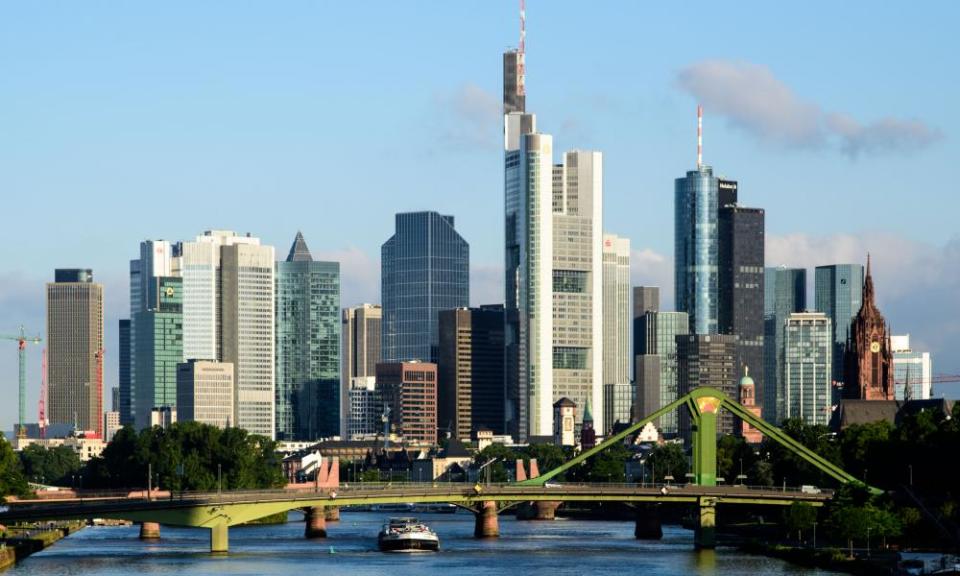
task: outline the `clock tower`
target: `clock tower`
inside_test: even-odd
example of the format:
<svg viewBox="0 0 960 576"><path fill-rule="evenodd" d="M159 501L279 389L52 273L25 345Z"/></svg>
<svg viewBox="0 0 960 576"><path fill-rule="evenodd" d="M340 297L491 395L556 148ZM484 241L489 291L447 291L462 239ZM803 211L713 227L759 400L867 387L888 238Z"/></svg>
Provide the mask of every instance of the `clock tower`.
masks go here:
<svg viewBox="0 0 960 576"><path fill-rule="evenodd" d="M868 254L866 273L863 289L862 305L856 317L853 319L845 354L845 384L844 397L853 399L876 400L894 400L893 364L892 351L889 339L889 329L883 316L876 306L870 259Z"/></svg>

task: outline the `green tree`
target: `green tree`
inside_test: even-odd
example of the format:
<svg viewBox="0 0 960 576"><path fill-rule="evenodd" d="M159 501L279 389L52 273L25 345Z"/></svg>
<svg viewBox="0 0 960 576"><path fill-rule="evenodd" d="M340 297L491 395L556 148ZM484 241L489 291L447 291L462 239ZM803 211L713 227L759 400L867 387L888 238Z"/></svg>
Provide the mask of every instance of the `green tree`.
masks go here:
<svg viewBox="0 0 960 576"><path fill-rule="evenodd" d="M647 459L647 466L655 482L661 483L664 482L665 476L673 476L674 481L683 482L689 469L687 457L681 445L676 443L668 443L655 447L651 452Z"/></svg>
<svg viewBox="0 0 960 576"><path fill-rule="evenodd" d="M491 444L485 448L474 456L474 461L478 466L482 466L493 460L497 460L488 466L489 470L489 477L492 482L500 483L509 481L508 466L511 470L515 462L518 457L517 453L501 444Z"/></svg>
<svg viewBox="0 0 960 576"><path fill-rule="evenodd" d="M20 464L19 459L13 450L9 442L0 434L0 502L4 502L4 497L9 496L18 496L23 497L29 495L29 488L20 468Z"/></svg>
<svg viewBox="0 0 960 576"><path fill-rule="evenodd" d="M783 518L785 527L789 533L797 533L798 540L802 540L802 532L812 528L817 519L817 510L807 502L795 502L784 510Z"/></svg>
<svg viewBox="0 0 960 576"><path fill-rule="evenodd" d="M71 480L71 476L81 468L81 462L78 454L71 447L61 446L49 448L35 444L31 444L20 451L19 455L24 475L33 482L57 485L68 485Z"/></svg>

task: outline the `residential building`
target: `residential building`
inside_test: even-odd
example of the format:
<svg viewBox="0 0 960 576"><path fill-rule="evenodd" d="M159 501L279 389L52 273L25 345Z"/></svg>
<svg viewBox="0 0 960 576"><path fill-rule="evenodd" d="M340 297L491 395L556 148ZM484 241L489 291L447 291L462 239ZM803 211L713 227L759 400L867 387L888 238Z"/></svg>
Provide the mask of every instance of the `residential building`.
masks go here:
<svg viewBox="0 0 960 576"><path fill-rule="evenodd" d="M910 334L896 336L890 336L891 346L893 354L894 380L897 400L925 400L931 398L932 388L932 361L929 352L923 352L911 349Z"/></svg>
<svg viewBox="0 0 960 576"><path fill-rule="evenodd" d="M784 418L800 418L808 425L828 425L832 414L832 388L831 384L833 339L832 321L825 313L810 313L792 313L787 317L784 341L783 368L784 390Z"/></svg>
<svg viewBox="0 0 960 576"><path fill-rule="evenodd" d="M895 391L893 357L889 335L889 326L876 305L874 287L871 273L870 258L868 254L861 307L851 326L849 342L846 348L844 388L844 397L851 399L872 400L893 400Z"/></svg>
<svg viewBox="0 0 960 576"><path fill-rule="evenodd" d="M356 378L375 378L376 365L381 360L381 340L382 310L381 306L372 304L362 304L355 307L343 309L341 336L342 348L341 399L341 436L348 436L348 416L351 412L351 402L348 386Z"/></svg>
<svg viewBox="0 0 960 576"><path fill-rule="evenodd" d="M718 216L719 234L718 320L720 333L736 335L738 339L737 350L737 373L742 374L751 368L754 374L757 406L762 405L764 376L763 370L764 354L764 219L764 209L740 207L735 202L720 205ZM736 194L736 184L720 180L720 195L728 197Z"/></svg>
<svg viewBox="0 0 960 576"><path fill-rule="evenodd" d="M638 357L636 391L637 404L640 408L640 416L645 416L677 400L681 394L679 392L678 371L677 336L688 336L690 325L688 313L680 312L658 312L648 311L644 321L646 330L645 339L646 347ZM674 436L678 433L677 411L663 416L655 424L666 437Z"/></svg>
<svg viewBox="0 0 960 576"><path fill-rule="evenodd" d="M690 334L685 336L681 335L676 337L678 372L678 395L682 396L699 387L711 387L719 390L732 399L738 397L738 380L736 372L737 337L733 335L711 334ZM733 415L728 411L721 411L717 418L717 435L730 435L738 431ZM689 443L690 437L691 421L687 410L680 410L679 427L681 436Z"/></svg>
<svg viewBox="0 0 960 576"><path fill-rule="evenodd" d="M453 216L428 211L396 214L394 235L383 244L381 252L381 275L383 314L381 341L381 357L383 362L397 362L413 360L436 362L438 342L438 311L469 306L469 246L455 229Z"/></svg>
<svg viewBox="0 0 960 576"><path fill-rule="evenodd" d="M285 261L276 263L276 438L286 440L307 440L334 436L340 434L341 406L341 377L340 267L338 262L314 261L302 235L299 231Z"/></svg>
<svg viewBox="0 0 960 576"><path fill-rule="evenodd" d="M234 384L234 367L230 363L192 359L184 363L179 364L177 368L177 415L180 421L193 421L224 428L232 426L235 421Z"/></svg>
<svg viewBox="0 0 960 576"><path fill-rule="evenodd" d="M54 283L46 283L47 331L47 411L49 424L73 424L79 431L92 431L102 438L103 387L102 370L104 342L103 315L103 285L93 282L93 272L89 269L56 269Z"/></svg>
<svg viewBox="0 0 960 576"><path fill-rule="evenodd" d="M785 407L783 365L784 338L787 318L791 313L806 311L806 269L781 267L775 268L766 268L764 283L764 356L763 399L762 412L765 420L778 425L785 416Z"/></svg>
<svg viewBox="0 0 960 576"><path fill-rule="evenodd" d="M687 171L686 177L675 179L675 304L677 311L688 312L690 323L690 332L698 334L718 334L718 255L719 251L718 232L718 207L719 179L714 175L711 167L698 162L697 170Z"/></svg>
<svg viewBox="0 0 960 576"><path fill-rule="evenodd" d="M349 410L347 414L347 427L344 436L348 439L369 435L374 435L381 430L381 422L380 417L383 413L383 402L376 388L376 376L371 376L352 378L349 383L348 393L349 405Z"/></svg>
<svg viewBox="0 0 960 576"><path fill-rule="evenodd" d="M815 310L826 314L831 320L833 328L833 347L832 354L833 362L831 379L835 382L836 389L842 388L845 370L844 366L845 348L850 336L850 330L853 320L861 307L864 277L863 265L858 264L837 264L825 266L818 266L815 270Z"/></svg>
<svg viewBox="0 0 960 576"><path fill-rule="evenodd" d="M183 351L182 279L177 277L162 277L151 277L149 282L141 283L143 290L141 294L143 309L132 316L131 325L136 327L133 355L136 359L133 368L135 387L133 391L134 423L137 428L148 428L151 424L151 412L156 408L176 406L177 366L182 361Z"/></svg>
<svg viewBox="0 0 960 576"><path fill-rule="evenodd" d="M390 408L389 422L393 424L407 442L420 442L434 445L437 441L437 364L418 361L379 363L376 369L376 386L382 396L384 404Z"/></svg>
<svg viewBox="0 0 960 576"><path fill-rule="evenodd" d="M504 429L504 309L502 305L491 305L478 308L463 308L439 312L438 397L438 415L440 428L449 431L455 439L470 441L473 431L485 428L502 435Z"/></svg>

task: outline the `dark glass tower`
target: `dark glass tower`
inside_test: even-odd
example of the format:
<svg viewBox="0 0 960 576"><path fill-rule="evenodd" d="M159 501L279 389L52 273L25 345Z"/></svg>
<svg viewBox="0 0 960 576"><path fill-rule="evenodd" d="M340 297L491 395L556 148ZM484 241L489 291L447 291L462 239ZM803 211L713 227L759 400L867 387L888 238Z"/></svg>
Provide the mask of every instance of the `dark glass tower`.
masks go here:
<svg viewBox="0 0 960 576"><path fill-rule="evenodd" d="M779 424L785 413L784 382L783 378L784 346L786 323L791 313L802 312L806 310L806 269L779 268L765 268L764 290L764 369L763 416L765 420Z"/></svg>
<svg viewBox="0 0 960 576"><path fill-rule="evenodd" d="M749 367L754 376L757 404L762 406L763 390L763 360L764 328L763 309L764 287L764 210L727 204L721 207L718 214L719 236L719 277L718 281L719 301L718 320L720 333L738 335L736 372L739 378L746 373L745 368ZM729 183L721 180L721 195L724 195L724 185Z"/></svg>
<svg viewBox="0 0 960 576"><path fill-rule="evenodd" d="M690 332L700 334L714 334L718 332L718 204L719 182L708 165L700 165L697 170L687 172L686 176L675 180L675 302L677 311L689 313Z"/></svg>
<svg viewBox="0 0 960 576"><path fill-rule="evenodd" d="M864 270L862 265L856 264L835 264L837 265L820 266L815 269L815 302L816 310L824 313L832 320L833 338L833 352L832 381L844 382L844 360L845 350L850 334L851 325L862 305L862 298L864 279Z"/></svg>
<svg viewBox="0 0 960 576"><path fill-rule="evenodd" d="M469 306L469 245L454 229L454 217L432 212L397 213L395 234L383 244L381 265L382 299L383 314L381 344L381 362L399 362L413 360L436 362L439 342L438 329L438 311Z"/></svg>
<svg viewBox="0 0 960 576"><path fill-rule="evenodd" d="M119 324L119 370L118 375L119 395L119 405L120 421L121 425L134 425L134 415L132 411L131 396L131 371L132 367L130 355L131 348L130 319L120 319Z"/></svg>
<svg viewBox="0 0 960 576"><path fill-rule="evenodd" d="M314 261L302 235L298 232L286 261L276 263L276 374L275 395L276 439L281 440L313 440L340 434L340 278L339 263Z"/></svg>

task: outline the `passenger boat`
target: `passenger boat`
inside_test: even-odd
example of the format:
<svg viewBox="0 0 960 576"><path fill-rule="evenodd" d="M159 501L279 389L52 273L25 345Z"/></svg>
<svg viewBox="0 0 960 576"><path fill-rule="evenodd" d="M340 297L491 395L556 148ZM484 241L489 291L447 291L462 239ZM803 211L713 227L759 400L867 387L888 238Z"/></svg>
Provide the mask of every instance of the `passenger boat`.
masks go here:
<svg viewBox="0 0 960 576"><path fill-rule="evenodd" d="M378 536L378 546L381 551L398 552L438 551L439 547L439 538L429 527L412 517L394 517L384 524Z"/></svg>

